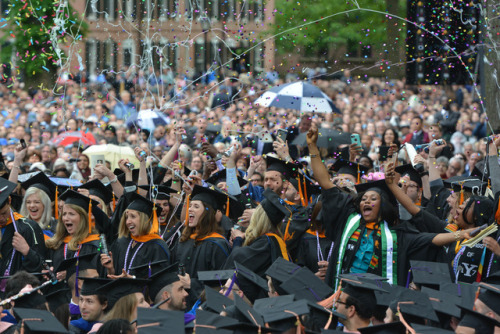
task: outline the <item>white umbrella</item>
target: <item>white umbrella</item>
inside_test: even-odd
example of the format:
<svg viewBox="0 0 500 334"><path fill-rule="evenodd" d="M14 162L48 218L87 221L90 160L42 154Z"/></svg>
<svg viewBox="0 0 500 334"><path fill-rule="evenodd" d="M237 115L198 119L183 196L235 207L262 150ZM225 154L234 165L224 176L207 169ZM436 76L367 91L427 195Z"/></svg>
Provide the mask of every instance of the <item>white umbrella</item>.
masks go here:
<svg viewBox="0 0 500 334"><path fill-rule="evenodd" d="M128 118L126 122L129 127L134 125L142 129L146 129L152 132L155 128L161 125L165 125L169 124L170 120L166 115L159 111L151 109L144 109L146 110L141 110L137 113Z"/></svg>
<svg viewBox="0 0 500 334"><path fill-rule="evenodd" d="M300 81L298 82L290 83L274 87L267 91L254 102L255 106L266 107L273 107L298 110L303 112L334 113L340 114L340 112L331 99L317 87L311 84Z"/></svg>
<svg viewBox="0 0 500 334"><path fill-rule="evenodd" d="M86 149L83 153L87 155L92 162L92 156L104 156L104 160L111 162L111 169L118 168L118 161L121 159L127 159L138 168L139 166L139 162L136 157L132 148L128 146L119 146L112 144L105 144L101 145L93 145Z"/></svg>

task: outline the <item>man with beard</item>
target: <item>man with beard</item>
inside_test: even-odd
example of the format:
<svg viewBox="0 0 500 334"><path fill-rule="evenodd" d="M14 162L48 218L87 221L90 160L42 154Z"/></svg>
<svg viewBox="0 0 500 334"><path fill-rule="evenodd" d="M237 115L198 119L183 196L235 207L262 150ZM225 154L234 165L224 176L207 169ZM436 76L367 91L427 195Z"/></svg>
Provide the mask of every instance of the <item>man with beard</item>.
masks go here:
<svg viewBox="0 0 500 334"><path fill-rule="evenodd" d="M178 273L178 265L174 264L153 274L150 278L152 282L149 288L149 294L152 301L156 304L163 302L158 308L163 310L180 311L185 311L187 306L187 300L188 294L185 289L185 286Z"/></svg>

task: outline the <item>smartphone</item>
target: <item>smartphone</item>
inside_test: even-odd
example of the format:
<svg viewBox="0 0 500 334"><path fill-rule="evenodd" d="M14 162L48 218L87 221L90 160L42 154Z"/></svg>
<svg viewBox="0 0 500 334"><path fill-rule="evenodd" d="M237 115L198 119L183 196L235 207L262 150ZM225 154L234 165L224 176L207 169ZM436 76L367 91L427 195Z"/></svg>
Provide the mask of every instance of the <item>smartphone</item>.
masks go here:
<svg viewBox="0 0 500 334"><path fill-rule="evenodd" d="M98 159L97 162L97 164L104 164L103 161L103 160Z"/></svg>
<svg viewBox="0 0 500 334"><path fill-rule="evenodd" d="M277 132L277 137L284 141L285 143L287 138L288 132L288 131L284 129L278 129Z"/></svg>
<svg viewBox="0 0 500 334"><path fill-rule="evenodd" d="M361 142L359 134L351 134L351 144L353 144L361 146Z"/></svg>
<svg viewBox="0 0 500 334"><path fill-rule="evenodd" d="M197 176L198 174L199 173L195 170L192 170L189 175L190 176Z"/></svg>
<svg viewBox="0 0 500 334"><path fill-rule="evenodd" d="M24 139L20 139L20 143L23 149L26 149L27 147L26 143Z"/></svg>
<svg viewBox="0 0 500 334"><path fill-rule="evenodd" d="M382 161L386 161L388 157L388 153L390 148L390 146L379 146L379 161L384 162Z"/></svg>

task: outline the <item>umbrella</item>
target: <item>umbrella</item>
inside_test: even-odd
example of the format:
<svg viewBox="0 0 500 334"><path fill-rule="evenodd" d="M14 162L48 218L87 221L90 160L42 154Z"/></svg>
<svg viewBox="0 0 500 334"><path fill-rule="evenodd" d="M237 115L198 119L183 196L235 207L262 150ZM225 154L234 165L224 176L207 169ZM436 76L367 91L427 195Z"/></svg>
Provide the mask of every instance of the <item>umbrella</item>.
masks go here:
<svg viewBox="0 0 500 334"><path fill-rule="evenodd" d="M136 157L132 148L128 146L119 146L111 144L105 144L101 145L95 145L91 146L82 152L85 154L91 159L92 156L99 155L104 155L105 159L111 163L111 169L118 167L118 161L121 159L127 159L133 164L138 167L139 166L139 162Z"/></svg>
<svg viewBox="0 0 500 334"><path fill-rule="evenodd" d="M346 132L342 132L337 130L331 129L323 128L319 130L317 145L319 147L323 147L336 149L338 145L347 144L351 143L350 133ZM307 133L305 132L300 134L292 141L292 145L307 146L307 142L306 139Z"/></svg>
<svg viewBox="0 0 500 334"><path fill-rule="evenodd" d="M317 87L305 82L300 81L298 82L290 83L274 87L267 91L255 101L255 105L262 107L274 107L298 110L304 112L315 112L324 113L331 112L340 114L340 112L331 99Z"/></svg>
<svg viewBox="0 0 500 334"><path fill-rule="evenodd" d="M66 146L78 141L86 146L93 145L97 143L94 137L91 132L77 131L72 132L65 132L57 136L51 140L51 144L55 146Z"/></svg>
<svg viewBox="0 0 500 334"><path fill-rule="evenodd" d="M161 125L166 125L170 122L169 118L159 111L151 109L141 110L137 113L131 116L127 120L127 126L131 127L132 126L136 126L141 129L146 129L152 132L155 128Z"/></svg>

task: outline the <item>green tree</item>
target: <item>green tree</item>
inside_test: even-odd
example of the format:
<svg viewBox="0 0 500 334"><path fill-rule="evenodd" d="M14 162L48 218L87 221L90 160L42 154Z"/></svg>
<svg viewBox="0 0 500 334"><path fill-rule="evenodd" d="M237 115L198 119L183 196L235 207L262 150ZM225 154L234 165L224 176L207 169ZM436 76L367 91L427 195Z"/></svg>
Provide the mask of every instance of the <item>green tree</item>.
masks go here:
<svg viewBox="0 0 500 334"><path fill-rule="evenodd" d="M341 46L355 45L366 46L381 46L385 43L391 44L390 47L401 48L406 35L404 22L382 13L394 14L405 17L405 0L358 0L354 3L350 1L320 0L305 0L301 1L283 0L276 0L276 13L275 34L280 34L276 39L277 52L296 52L299 48L303 54L328 57L329 52ZM369 11L364 9L379 11L379 13Z"/></svg>
<svg viewBox="0 0 500 334"><path fill-rule="evenodd" d="M42 83L51 86L57 78L59 68L63 67L68 59L63 50L72 43L83 38L87 30L87 26L81 14L75 12L70 4L56 0L20 0L10 2L6 19L9 33L3 36L3 43L8 47L3 47L1 54L3 64L10 64L13 57L15 61L15 68L11 75L20 74L28 88L37 86Z"/></svg>

